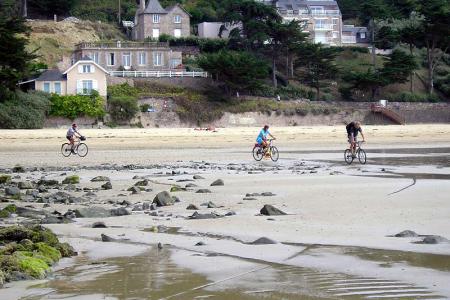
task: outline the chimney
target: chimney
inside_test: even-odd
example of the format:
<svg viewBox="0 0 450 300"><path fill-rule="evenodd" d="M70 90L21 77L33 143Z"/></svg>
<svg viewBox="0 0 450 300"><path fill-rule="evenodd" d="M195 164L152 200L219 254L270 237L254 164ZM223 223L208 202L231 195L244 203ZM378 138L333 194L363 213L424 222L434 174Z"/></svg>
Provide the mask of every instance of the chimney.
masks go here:
<svg viewBox="0 0 450 300"><path fill-rule="evenodd" d="M140 10L143 11L145 10L145 0L140 0Z"/></svg>

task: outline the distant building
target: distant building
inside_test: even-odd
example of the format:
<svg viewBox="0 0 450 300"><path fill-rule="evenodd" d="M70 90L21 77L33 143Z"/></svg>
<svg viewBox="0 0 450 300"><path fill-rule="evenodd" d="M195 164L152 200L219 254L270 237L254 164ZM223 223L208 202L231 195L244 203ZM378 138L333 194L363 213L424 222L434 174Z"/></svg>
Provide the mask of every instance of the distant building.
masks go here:
<svg viewBox="0 0 450 300"><path fill-rule="evenodd" d="M79 60L66 71L62 72L58 69L48 70L42 73L38 78L27 81L27 83L34 82L34 89L36 90L63 95L90 95L94 89L96 91L102 96L107 97L107 82L106 78L108 74L106 70L86 56L85 58Z"/></svg>
<svg viewBox="0 0 450 300"><path fill-rule="evenodd" d="M144 0L140 0L140 4L135 16L134 27L132 33L133 39L142 41L148 38L158 39L161 34L166 34L175 37L185 37L190 36L190 15L183 7L178 4L170 7L164 8L161 6L158 0L149 0L147 6Z"/></svg>
<svg viewBox="0 0 450 300"><path fill-rule="evenodd" d="M198 24L198 36L202 38L228 38L231 31L236 28L241 27L238 25L228 25L224 23L220 22L204 22Z"/></svg>
<svg viewBox="0 0 450 300"><path fill-rule="evenodd" d="M273 5L285 21L298 20L306 24L305 32L309 33L312 40L316 43L321 43L327 45L341 45L342 21L342 16L337 2L333 0L258 0L268 5Z"/></svg>
<svg viewBox="0 0 450 300"><path fill-rule="evenodd" d="M176 68L182 64L182 51L172 51L167 43L153 42L134 42L118 41L116 42L103 43L101 42L88 42L77 44L72 60L76 61L83 57L88 57L108 71L127 70L145 71L152 70L168 70Z"/></svg>
<svg viewBox="0 0 450 300"><path fill-rule="evenodd" d="M344 25L342 31L342 43L344 46L347 45L353 45L357 44L364 45L369 45L370 43L369 31L368 31L367 27L357 27L353 25Z"/></svg>

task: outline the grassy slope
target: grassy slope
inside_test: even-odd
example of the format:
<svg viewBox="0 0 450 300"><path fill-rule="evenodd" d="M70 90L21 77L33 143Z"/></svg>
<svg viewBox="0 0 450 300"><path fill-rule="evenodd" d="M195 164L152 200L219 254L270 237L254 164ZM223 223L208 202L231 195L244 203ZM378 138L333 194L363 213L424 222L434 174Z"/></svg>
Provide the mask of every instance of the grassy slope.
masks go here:
<svg viewBox="0 0 450 300"><path fill-rule="evenodd" d="M113 25L102 23L96 23L88 21L82 21L78 23L68 22L38 21L32 21L27 23L31 28L30 42L28 47L31 51L37 49L37 54L41 56L39 60L49 65L49 67L54 67L56 63L62 60L63 56L69 56L74 48L75 44L85 41L98 41L108 39L124 39L123 34Z"/></svg>

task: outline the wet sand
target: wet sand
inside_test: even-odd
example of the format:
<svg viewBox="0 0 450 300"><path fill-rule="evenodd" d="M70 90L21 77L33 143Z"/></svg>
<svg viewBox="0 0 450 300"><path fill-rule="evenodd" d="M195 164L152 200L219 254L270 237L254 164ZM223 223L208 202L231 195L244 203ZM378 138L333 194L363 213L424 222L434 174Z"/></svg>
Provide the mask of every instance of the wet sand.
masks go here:
<svg viewBox="0 0 450 300"><path fill-rule="evenodd" d="M273 128L272 133L278 137L276 144L280 150L280 159L276 164L270 161L254 162L250 153L257 128L218 129L217 133L180 129L85 130L91 151L86 158L63 158L58 152L63 139L53 137L62 132L54 130L30 131L0 131L0 167L7 168L17 165L44 168L28 172L21 176L37 179L44 175L48 178L63 179L65 175L78 174L81 178L80 187L99 187L99 183L89 182L92 177L103 175L111 177L113 190L98 191L90 205L119 208L118 202L127 200L134 204L152 200L157 192L170 189L172 185L197 184L191 191L172 193L181 199L181 203L159 209L156 216L134 211L130 216L88 219L82 218L71 224L53 224L48 226L80 250L81 256L64 270L55 271L56 278L16 295L18 300L29 292L39 293L47 290L54 300L70 295L91 295L90 300L107 296L113 299L161 299L174 295L173 299L190 299L212 295L216 299L300 299L360 299L364 298L441 299L450 298L449 244L426 245L415 243L422 238L393 238L393 234L409 229L424 235L439 235L450 239L450 180L450 125L420 125L414 126L366 126L368 165L361 165L355 161L350 167L344 163L345 133L341 127L305 127ZM186 209L189 204L198 205L200 213L216 212L221 215L234 211L236 215L209 220L190 220L186 218L194 212ZM136 182L135 175L150 179L152 191L131 196L126 190ZM103 261L107 267L91 279L79 266ZM263 204L271 204L286 212L286 216L258 216ZM101 232L119 240L118 248L99 242ZM260 237L268 237L278 243L273 245L252 245L246 244ZM244 200L246 193L272 192L275 196ZM83 205L52 204L50 209L63 212ZM155 233L151 229L158 225L180 228L166 233ZM104 221L109 227L102 229L89 228L94 221ZM219 178L224 180L225 186L210 187L210 183ZM200 205L212 200L219 208L209 209ZM194 193L199 187L212 190L209 194ZM108 283L121 282L116 289L108 289ZM70 284L86 275L87 280L79 284ZM191 181L194 174L200 174L204 179ZM43 299L47 296L31 296L22 299ZM124 259L128 247L128 252L137 255ZM156 243L163 243L163 251L155 247ZM135 249L136 245L146 247L140 252ZM38 203L31 203L36 207L43 207ZM205 246L194 246L201 241Z"/></svg>

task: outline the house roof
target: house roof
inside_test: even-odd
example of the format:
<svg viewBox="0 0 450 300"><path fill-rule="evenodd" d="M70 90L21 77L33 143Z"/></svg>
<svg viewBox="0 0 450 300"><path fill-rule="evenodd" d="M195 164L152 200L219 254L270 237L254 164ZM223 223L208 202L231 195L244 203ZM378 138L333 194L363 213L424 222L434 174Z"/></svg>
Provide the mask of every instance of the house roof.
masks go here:
<svg viewBox="0 0 450 300"><path fill-rule="evenodd" d="M51 70L47 70L41 74L38 78L34 79L37 81L62 81L66 80L66 78L62 72L60 70L56 69L49 69Z"/></svg>
<svg viewBox="0 0 450 300"><path fill-rule="evenodd" d="M172 10L176 7L178 7L184 11L185 13L191 17L192 17L191 15L184 7L177 3L177 4L167 7L166 10L168 12Z"/></svg>
<svg viewBox="0 0 450 300"><path fill-rule="evenodd" d="M63 73L64 75L71 71L74 68L81 63L88 63L93 64L99 69L103 71L104 73L109 74L109 72L101 66L95 62L90 58L86 56L79 60Z"/></svg>
<svg viewBox="0 0 450 300"><path fill-rule="evenodd" d="M338 4L336 1L332 0L314 1L302 0L277 0L276 5L277 9L296 10L298 10L302 8L314 6L336 6L337 9L339 9Z"/></svg>
<svg viewBox="0 0 450 300"><path fill-rule="evenodd" d="M158 0L150 0L147 5L146 10L145 8L144 13L155 14L167 14L167 12L161 5Z"/></svg>

